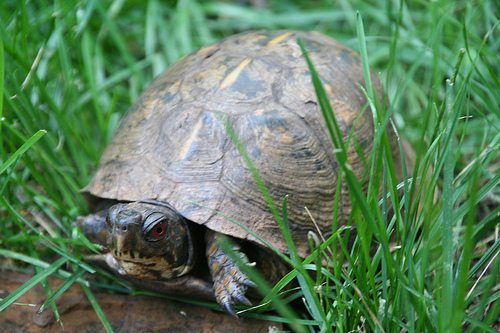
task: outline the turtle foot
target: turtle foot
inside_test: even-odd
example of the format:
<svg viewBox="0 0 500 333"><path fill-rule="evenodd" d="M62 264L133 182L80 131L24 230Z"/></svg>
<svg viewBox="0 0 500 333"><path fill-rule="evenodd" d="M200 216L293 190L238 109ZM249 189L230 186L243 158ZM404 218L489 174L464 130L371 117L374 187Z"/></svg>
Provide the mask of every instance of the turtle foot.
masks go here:
<svg viewBox="0 0 500 333"><path fill-rule="evenodd" d="M226 312L237 317L236 312L234 308L234 304L242 304L251 306L252 304L245 295L246 292L249 287L255 287L255 284L240 270L235 261L228 256L220 247L217 241L218 236L215 232L210 232L211 235L207 235L207 253L208 263L214 284L213 287L216 300ZM248 262L247 256L236 248L235 251L237 251L245 262Z"/></svg>

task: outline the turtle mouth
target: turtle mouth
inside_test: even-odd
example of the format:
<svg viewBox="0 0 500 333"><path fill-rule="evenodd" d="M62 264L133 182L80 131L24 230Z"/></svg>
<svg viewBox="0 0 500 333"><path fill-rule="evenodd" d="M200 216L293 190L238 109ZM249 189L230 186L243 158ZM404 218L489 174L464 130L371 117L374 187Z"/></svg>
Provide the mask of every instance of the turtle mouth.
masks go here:
<svg viewBox="0 0 500 333"><path fill-rule="evenodd" d="M113 256L119 260L125 260L135 262L140 262L151 257L143 253L141 243L135 236L135 230L129 227L129 231L132 233L125 233L117 232L113 231L110 238L110 242L108 248L109 252L111 252Z"/></svg>
<svg viewBox="0 0 500 333"><path fill-rule="evenodd" d="M189 271L189 265L185 264L176 267L172 267L163 257L159 256L148 257L138 256L132 250L127 253L108 253L106 261L111 268L120 274L140 279L157 280L170 280L181 277Z"/></svg>
<svg viewBox="0 0 500 333"><path fill-rule="evenodd" d="M122 260L130 262L139 263L141 263L147 261L148 257L145 257L136 252L131 250L129 251L123 251L116 249L112 251L111 250L112 255L118 260Z"/></svg>

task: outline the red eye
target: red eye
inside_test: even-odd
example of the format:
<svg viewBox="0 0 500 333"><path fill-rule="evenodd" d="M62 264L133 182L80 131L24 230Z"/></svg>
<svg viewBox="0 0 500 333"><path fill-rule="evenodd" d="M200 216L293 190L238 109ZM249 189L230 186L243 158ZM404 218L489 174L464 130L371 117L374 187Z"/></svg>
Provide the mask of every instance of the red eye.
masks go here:
<svg viewBox="0 0 500 333"><path fill-rule="evenodd" d="M158 239L164 237L166 233L167 229L167 223L165 222L161 222L159 223L153 227L149 233L149 237L150 236L153 238Z"/></svg>

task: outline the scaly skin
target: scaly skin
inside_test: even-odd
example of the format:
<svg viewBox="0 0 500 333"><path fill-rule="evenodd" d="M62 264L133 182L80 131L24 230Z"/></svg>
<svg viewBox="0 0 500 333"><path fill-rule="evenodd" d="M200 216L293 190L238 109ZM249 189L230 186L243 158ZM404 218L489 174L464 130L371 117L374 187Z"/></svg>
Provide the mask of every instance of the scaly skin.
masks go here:
<svg viewBox="0 0 500 333"><path fill-rule="evenodd" d="M236 264L219 246L219 238L223 236L211 230L207 230L206 235L206 252L208 264L213 281L213 287L215 296L217 301L222 307L226 311L232 315L237 316L233 306L236 302L251 306L251 302L245 296L248 287L255 287L255 284L250 280L245 275ZM244 253L238 252L245 262L249 261Z"/></svg>

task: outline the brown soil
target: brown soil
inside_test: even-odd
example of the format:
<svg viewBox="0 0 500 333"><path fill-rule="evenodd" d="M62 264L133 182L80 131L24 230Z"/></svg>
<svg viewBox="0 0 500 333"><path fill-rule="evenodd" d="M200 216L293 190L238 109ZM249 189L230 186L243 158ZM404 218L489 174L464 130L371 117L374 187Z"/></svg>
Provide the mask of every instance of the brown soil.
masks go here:
<svg viewBox="0 0 500 333"><path fill-rule="evenodd" d="M117 332L166 332L170 333L193 332L213 333L220 332L273 332L281 329L279 324L247 318L234 318L226 314L209 310L202 307L146 296L131 296L93 292L116 333ZM46 298L41 286L37 286L24 295L8 308L0 313L0 326L2 332L105 332L104 328L79 285L74 285L56 302L62 319L57 323L51 308L38 315L37 310ZM8 272L0 272L0 298L4 298L27 280L30 276ZM51 281L55 288L57 281Z"/></svg>

